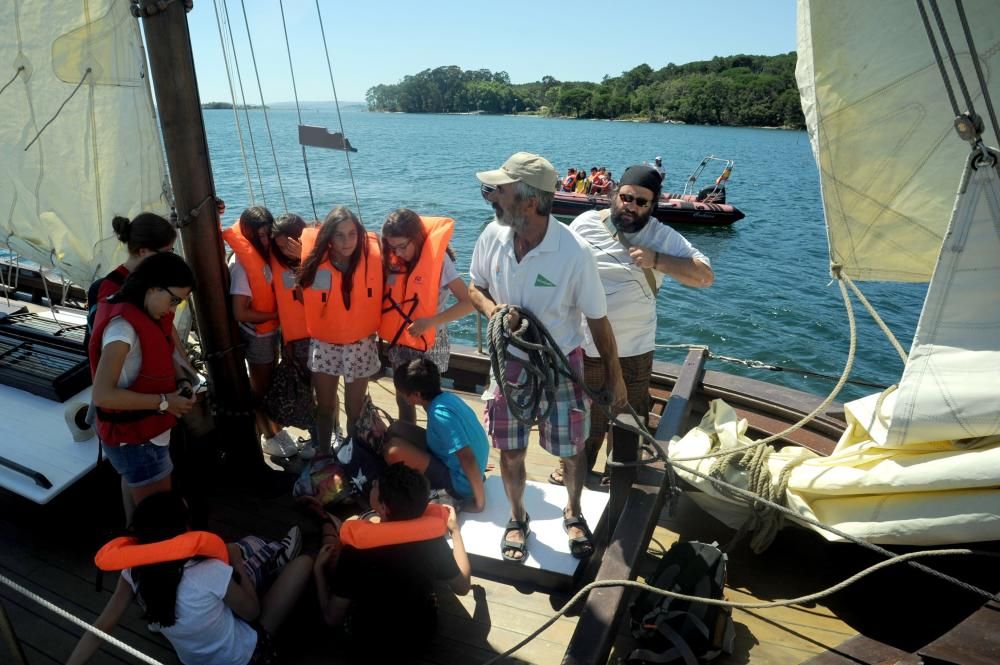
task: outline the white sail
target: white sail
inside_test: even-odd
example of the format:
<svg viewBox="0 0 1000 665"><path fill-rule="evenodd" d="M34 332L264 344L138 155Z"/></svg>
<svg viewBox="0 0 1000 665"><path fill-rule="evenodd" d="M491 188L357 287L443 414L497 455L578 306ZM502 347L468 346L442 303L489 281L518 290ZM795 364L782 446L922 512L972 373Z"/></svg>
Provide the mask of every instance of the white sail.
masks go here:
<svg viewBox="0 0 1000 665"><path fill-rule="evenodd" d="M718 457L689 462L703 474L712 469L734 484L782 500L800 514L854 537L881 543L931 545L1000 539L1000 176L997 153L982 148L977 154L953 130L953 111L916 2L912 0L799 0L799 57L797 74L807 125L820 173L831 261L854 280L932 281L898 390L883 397L875 395L845 405L848 427L831 456L821 457L799 447L785 447L762 463L771 477L758 488L749 479L766 479L759 466L747 471L730 463L713 466ZM671 458L679 460L753 445L745 435L746 426L726 404L715 403L699 427L671 446ZM1000 101L1000 1L966 0L964 4L989 96ZM697 500L733 527L758 518L757 546L764 547L780 522L752 515L745 502L682 470L678 473L705 492ZM940 2L942 15L977 111L985 116L985 144L998 145L955 5ZM957 85L960 111L967 108ZM842 538L820 529L828 539Z"/></svg>
<svg viewBox="0 0 1000 665"><path fill-rule="evenodd" d="M146 66L137 21L129 14L129 3L118 0L43 2L12 0L0 4L0 105L0 252L11 250L45 267L55 266L69 280L83 285L117 265L124 256L110 226L113 215L133 216L143 211L170 212L165 193L165 169L157 126L146 80Z"/></svg>

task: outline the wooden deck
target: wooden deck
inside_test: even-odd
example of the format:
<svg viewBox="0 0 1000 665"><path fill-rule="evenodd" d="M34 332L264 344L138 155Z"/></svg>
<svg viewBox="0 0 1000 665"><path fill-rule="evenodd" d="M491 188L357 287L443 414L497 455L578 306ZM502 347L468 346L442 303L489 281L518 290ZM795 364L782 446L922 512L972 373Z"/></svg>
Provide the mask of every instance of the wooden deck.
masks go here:
<svg viewBox="0 0 1000 665"><path fill-rule="evenodd" d="M92 553L122 523L117 475L104 464L50 504L42 507L3 491L0 498L0 573L86 620L92 621L105 603L115 583L115 575L105 575L103 591L95 590L96 571L91 562ZM413 663L480 663L512 646L532 632L569 599L569 594L547 592L476 576L473 593L459 598L443 589L439 592L440 610L439 633L430 652ZM189 488L195 497L193 507L208 528L229 539L252 533L279 538L293 522L303 529L306 553L319 546L316 523L296 508L287 491L292 474L275 473L274 486L240 490L215 472L205 452L182 450L177 457L178 483ZM728 596L731 600L774 599L814 592L854 571L833 557L835 551L811 533L785 529L769 552L756 557L743 544L730 553ZM828 604L757 611L735 611L736 653L718 663L801 663L859 634L840 617L844 599L835 598ZM82 630L2 585L0 596L31 665L64 661ZM366 662L347 655L334 632L321 625L311 587L278 638L288 662L305 664ZM650 571L660 553L678 538L726 542L732 533L682 496L674 518L665 511L653 537L644 567ZM575 616L562 618L506 662L559 663L576 626ZM147 631L135 606L114 634L165 664L177 662L165 639ZM530 479L545 481L555 460L535 445L529 449L527 468ZM391 414L395 411L391 380L383 379L370 385L373 398ZM107 646L92 663L136 662ZM627 655L626 620L613 656ZM478 413L483 405L475 395L461 394ZM14 662L4 643L0 642L0 662Z"/></svg>

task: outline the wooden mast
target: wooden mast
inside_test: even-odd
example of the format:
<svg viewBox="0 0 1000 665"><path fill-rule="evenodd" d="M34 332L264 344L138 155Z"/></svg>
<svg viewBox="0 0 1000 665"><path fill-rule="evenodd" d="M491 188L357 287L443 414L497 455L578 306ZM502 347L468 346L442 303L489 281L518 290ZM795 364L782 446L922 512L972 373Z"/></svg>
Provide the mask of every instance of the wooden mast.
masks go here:
<svg viewBox="0 0 1000 665"><path fill-rule="evenodd" d="M140 18L145 38L170 177L185 255L195 274L197 286L194 301L200 339L210 379L212 401L217 405L216 428L217 440L227 464L242 470L260 471L266 468L258 445L252 410L253 402L241 343L228 294L229 278L216 210L214 185L198 90L186 13L191 1L151 2L144 0L133 0L132 13Z"/></svg>

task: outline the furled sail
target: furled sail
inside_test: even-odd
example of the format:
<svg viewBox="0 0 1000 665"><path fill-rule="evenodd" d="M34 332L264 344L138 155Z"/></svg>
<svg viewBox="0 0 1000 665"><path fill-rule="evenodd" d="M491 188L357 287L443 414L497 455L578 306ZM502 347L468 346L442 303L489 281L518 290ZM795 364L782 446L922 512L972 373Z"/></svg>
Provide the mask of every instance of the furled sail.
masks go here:
<svg viewBox="0 0 1000 665"><path fill-rule="evenodd" d="M140 33L126 1L108 0L41 2L11 0L0 5L0 252L11 251L58 271L73 282L84 285L122 261L122 250L111 228L111 218L116 215L131 217L142 211L168 212L161 144L146 79L146 66Z"/></svg>
<svg viewBox="0 0 1000 665"><path fill-rule="evenodd" d="M986 116L982 144L974 148L958 136L952 124L955 115L917 3L912 0L799 0L797 77L813 150L819 167L831 261L853 280L931 281L899 388L883 396L875 395L845 405L848 427L829 458L792 445L770 454L743 455L754 444L745 434L746 426L726 404L715 403L699 427L671 446L671 458L688 465L698 470L783 502L800 514L854 537L881 543L928 545L1000 539L1000 155L985 97L1000 101L1000 1L967 0L963 3L986 86L980 86L966 36L954 3L937 3L975 110ZM741 498L680 469L678 473L705 492L696 499L731 526L754 524L757 549L765 546L782 520L777 514L754 513ZM962 93L955 89L960 111L968 110ZM829 539L842 537L820 530Z"/></svg>

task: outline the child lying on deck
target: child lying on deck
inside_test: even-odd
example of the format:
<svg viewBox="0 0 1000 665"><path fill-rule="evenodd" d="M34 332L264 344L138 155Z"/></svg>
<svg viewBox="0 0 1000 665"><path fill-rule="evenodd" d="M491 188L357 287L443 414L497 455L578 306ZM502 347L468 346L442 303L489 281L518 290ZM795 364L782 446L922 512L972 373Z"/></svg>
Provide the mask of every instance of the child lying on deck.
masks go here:
<svg viewBox="0 0 1000 665"><path fill-rule="evenodd" d="M314 572L319 603L324 621L331 626L343 625L356 646L371 650L404 650L411 655L427 645L433 637L436 627L437 604L433 584L435 580L445 581L457 595L466 595L471 587L471 568L452 507L428 504L429 486L423 475L398 462L389 466L373 485L369 501L379 521L347 520L339 528L342 545L324 544L315 560ZM452 549L447 545L446 533L452 537Z"/></svg>
<svg viewBox="0 0 1000 665"><path fill-rule="evenodd" d="M453 497L463 502L462 509L468 512L481 512L485 506L484 474L489 456L489 442L475 412L455 394L442 391L438 367L426 357L399 364L394 371L393 379L397 394L410 404L423 406L427 415L426 434L419 426L396 422L387 432L384 456L388 463L401 462L425 475L433 489L444 489Z"/></svg>

